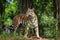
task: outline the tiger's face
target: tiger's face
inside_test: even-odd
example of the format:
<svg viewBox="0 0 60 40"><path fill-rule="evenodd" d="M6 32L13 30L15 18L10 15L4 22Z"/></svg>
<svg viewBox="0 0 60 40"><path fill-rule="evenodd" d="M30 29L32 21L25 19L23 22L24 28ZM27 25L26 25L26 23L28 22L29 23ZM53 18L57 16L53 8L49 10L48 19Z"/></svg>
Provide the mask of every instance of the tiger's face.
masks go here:
<svg viewBox="0 0 60 40"><path fill-rule="evenodd" d="M26 13L27 16L30 16L28 15L32 16L36 13L34 13L34 8L30 9L29 7Z"/></svg>

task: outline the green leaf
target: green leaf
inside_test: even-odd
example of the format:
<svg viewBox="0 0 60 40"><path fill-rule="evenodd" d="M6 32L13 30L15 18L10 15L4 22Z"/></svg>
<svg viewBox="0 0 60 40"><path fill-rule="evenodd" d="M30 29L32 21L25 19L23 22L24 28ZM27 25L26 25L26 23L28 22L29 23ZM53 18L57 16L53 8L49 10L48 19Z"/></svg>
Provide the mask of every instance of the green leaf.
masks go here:
<svg viewBox="0 0 60 40"><path fill-rule="evenodd" d="M7 18L5 22L6 25L12 25L12 19L8 18Z"/></svg>

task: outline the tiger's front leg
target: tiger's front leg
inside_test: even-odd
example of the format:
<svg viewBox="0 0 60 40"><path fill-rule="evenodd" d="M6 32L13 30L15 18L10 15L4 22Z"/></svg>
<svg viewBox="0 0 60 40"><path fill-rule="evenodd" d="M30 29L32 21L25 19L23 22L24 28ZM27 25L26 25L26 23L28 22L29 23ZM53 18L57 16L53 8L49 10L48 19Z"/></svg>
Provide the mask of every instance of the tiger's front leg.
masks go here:
<svg viewBox="0 0 60 40"><path fill-rule="evenodd" d="M35 27L35 32L37 37L39 37L39 32L38 25L38 21L36 20L34 25Z"/></svg>
<svg viewBox="0 0 60 40"><path fill-rule="evenodd" d="M35 29L36 36L39 37L39 33L38 28L37 26Z"/></svg>
<svg viewBox="0 0 60 40"><path fill-rule="evenodd" d="M28 26L25 30L25 34L24 37L28 38L27 37L29 28Z"/></svg>

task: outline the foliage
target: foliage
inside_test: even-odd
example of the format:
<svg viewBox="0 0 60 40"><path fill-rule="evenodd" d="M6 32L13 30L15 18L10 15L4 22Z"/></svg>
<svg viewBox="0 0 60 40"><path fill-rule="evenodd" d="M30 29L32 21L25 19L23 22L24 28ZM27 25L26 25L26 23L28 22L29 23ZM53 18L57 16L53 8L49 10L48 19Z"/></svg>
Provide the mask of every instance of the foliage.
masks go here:
<svg viewBox="0 0 60 40"><path fill-rule="evenodd" d="M40 25L42 25L44 32L44 36L49 37L55 37L56 35L56 29L57 23L56 19L53 19L55 18L51 16L47 17L46 15L42 15L40 20L41 20L40 24L41 23ZM53 30L53 28L54 28L54 29Z"/></svg>
<svg viewBox="0 0 60 40"><path fill-rule="evenodd" d="M9 0L6 0L6 3L5 3L5 12L2 14L1 18L6 25L9 25L9 26L12 25L12 18L13 18L13 16L15 16L16 14L18 14L18 7L17 7L17 1L16 0L13 0L13 1L12 0L10 1ZM12 1L12 2L11 1Z"/></svg>
<svg viewBox="0 0 60 40"><path fill-rule="evenodd" d="M5 24L10 26L11 24L12 26L12 20L13 19L10 18L6 19Z"/></svg>
<svg viewBox="0 0 60 40"><path fill-rule="evenodd" d="M9 15L14 14L16 14L18 12L17 5L17 1L14 1L14 2L10 4L6 3L5 13Z"/></svg>
<svg viewBox="0 0 60 40"><path fill-rule="evenodd" d="M40 35L43 35L45 37L56 37L56 31L57 21L54 17L55 13L54 15L55 9L54 1L52 0L33 0L33 5L35 9L36 14L37 14L39 22L39 27Z"/></svg>
<svg viewBox="0 0 60 40"><path fill-rule="evenodd" d="M6 32L2 32L1 36L0 34L0 39L5 40L26 40L26 38L24 38L24 37L19 35L19 37L16 33L14 36L14 33L8 34Z"/></svg>

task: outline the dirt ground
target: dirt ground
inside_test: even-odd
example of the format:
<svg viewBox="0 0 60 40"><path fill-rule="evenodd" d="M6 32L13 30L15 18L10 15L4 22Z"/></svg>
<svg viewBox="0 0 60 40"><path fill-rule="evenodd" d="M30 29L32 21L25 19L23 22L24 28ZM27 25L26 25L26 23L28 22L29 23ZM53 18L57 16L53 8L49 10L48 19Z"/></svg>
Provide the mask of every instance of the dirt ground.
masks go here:
<svg viewBox="0 0 60 40"><path fill-rule="evenodd" d="M54 40L56 39L52 39L48 38L50 39L39 37L39 38L35 36L32 37L27 39L28 40L33 40L31 39L40 40Z"/></svg>

